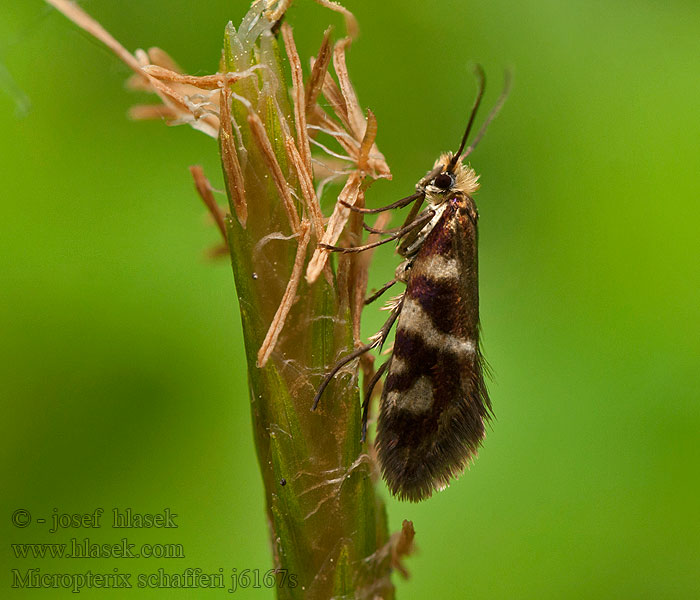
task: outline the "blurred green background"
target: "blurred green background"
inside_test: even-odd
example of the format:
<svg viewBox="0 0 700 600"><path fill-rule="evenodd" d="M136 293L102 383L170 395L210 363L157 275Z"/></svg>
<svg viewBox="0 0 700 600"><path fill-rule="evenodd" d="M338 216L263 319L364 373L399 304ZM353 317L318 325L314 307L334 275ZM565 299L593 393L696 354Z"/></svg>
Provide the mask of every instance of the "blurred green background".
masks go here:
<svg viewBox="0 0 700 600"><path fill-rule="evenodd" d="M495 375L490 388L497 417L476 465L447 490L416 506L387 499L392 530L406 517L414 521L419 552L407 562L413 578L397 582L399 598L700 598L700 413L698 381L700 350L699 256L700 6L697 2L507 1L346 1L361 24L361 35L350 51L349 66L362 103L378 115L380 147L392 168L395 180L374 185L369 201L377 206L407 194L440 152L457 146L474 92L470 61L482 61L491 79L485 105L496 100L504 67L515 67L515 90L471 161L481 176L481 310L486 354ZM203 250L218 240L193 189L187 165L200 163L215 185L222 186L215 141L187 128L129 122L124 114L139 98L122 89L128 71L111 54L38 0L4 5L0 28L0 160L2 179L0 235L0 375L2 459L2 598L66 598L66 590L11 591L10 569L40 568L42 572L138 572L270 568L262 488L252 441L240 323L230 266L206 261ZM216 69L224 24L242 18L248 2L211 0L196 6L186 0L90 1L82 4L130 49L157 45L167 50L191 73L205 74ZM71 536L115 543L126 535L131 543L183 543L185 560L19 560L9 553L9 543L66 542ZM46 526L11 527L10 514L19 507L47 520L56 511L82 514L100 507L155 513L167 507L179 515L176 530L47 532ZM342 21L308 0L299 0L289 16L303 58L315 52L326 23ZM378 255L370 284L378 286L392 275L396 259L389 248ZM131 592L135 597L215 598L221 591ZM383 313L368 309L364 323L367 336L378 328ZM273 597L268 590L237 591L241 598ZM93 596L129 597L126 592L84 591Z"/></svg>

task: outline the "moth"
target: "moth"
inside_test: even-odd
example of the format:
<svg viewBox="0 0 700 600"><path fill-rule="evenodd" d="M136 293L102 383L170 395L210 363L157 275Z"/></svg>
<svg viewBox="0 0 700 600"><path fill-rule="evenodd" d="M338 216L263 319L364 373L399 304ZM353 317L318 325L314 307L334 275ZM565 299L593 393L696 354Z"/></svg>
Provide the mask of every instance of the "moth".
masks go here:
<svg viewBox="0 0 700 600"><path fill-rule="evenodd" d="M459 150L442 154L428 173L416 185L415 193L378 210L347 206L352 210L367 214L413 206L402 227L392 232L381 232L366 226L369 231L390 234L387 238L371 244L348 248L325 246L329 250L340 252L361 252L390 241L398 240L397 252L404 260L396 270L395 277L364 303L371 303L398 282L405 284L405 291L388 304L389 319L371 341L340 360L327 375L318 390L313 405L315 409L327 385L342 367L371 349L381 347L396 323L396 334L391 356L378 370L367 386L363 403L362 440L366 437L368 408L373 389L383 375L387 374L380 401L375 443L382 476L392 493L400 499L417 502L446 487L452 478L458 476L475 456L485 436L485 426L492 413L484 376L484 360L481 349L479 315L477 209L473 196L479 187L478 174L463 162L474 149L505 101L511 84L508 72L503 92L469 147L464 149L484 93L485 77L482 67L477 67L477 94Z"/></svg>

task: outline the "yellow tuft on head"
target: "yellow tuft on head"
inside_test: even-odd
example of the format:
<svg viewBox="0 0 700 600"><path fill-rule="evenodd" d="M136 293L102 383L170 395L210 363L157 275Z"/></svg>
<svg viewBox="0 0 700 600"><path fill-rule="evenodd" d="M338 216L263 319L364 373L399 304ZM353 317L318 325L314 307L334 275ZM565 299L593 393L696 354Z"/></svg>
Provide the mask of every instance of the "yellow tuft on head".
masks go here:
<svg viewBox="0 0 700 600"><path fill-rule="evenodd" d="M479 176L471 166L465 165L459 160L454 168L455 184L452 189L458 191L462 192L470 196L479 189L480 185L478 180ZM442 153L435 163L434 168L442 165L443 172L453 156L453 152Z"/></svg>

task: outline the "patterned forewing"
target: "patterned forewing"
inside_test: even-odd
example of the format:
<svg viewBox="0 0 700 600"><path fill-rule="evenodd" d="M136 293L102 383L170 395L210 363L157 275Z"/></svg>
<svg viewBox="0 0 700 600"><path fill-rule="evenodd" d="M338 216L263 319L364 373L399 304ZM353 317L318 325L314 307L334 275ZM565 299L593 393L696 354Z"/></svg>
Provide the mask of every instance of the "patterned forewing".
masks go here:
<svg viewBox="0 0 700 600"><path fill-rule="evenodd" d="M408 278L403 307L398 320L394 349L381 400L377 431L377 449L383 476L394 493L402 498L415 501L421 500L447 485L451 477L458 475L476 453L485 431L484 422L489 413L489 402L484 382L479 340L477 239L477 210L471 197L459 194L449 200L441 218L429 234L415 258Z"/></svg>

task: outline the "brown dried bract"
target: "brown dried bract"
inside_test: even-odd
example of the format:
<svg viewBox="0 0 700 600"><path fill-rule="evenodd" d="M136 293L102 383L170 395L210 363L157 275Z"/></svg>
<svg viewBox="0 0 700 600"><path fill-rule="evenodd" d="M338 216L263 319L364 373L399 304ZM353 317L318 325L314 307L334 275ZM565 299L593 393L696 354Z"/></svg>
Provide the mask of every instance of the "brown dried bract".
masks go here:
<svg viewBox="0 0 700 600"><path fill-rule="evenodd" d="M265 16L271 23L275 23L281 19L292 4L293 0L266 0L266 8L264 12Z"/></svg>
<svg viewBox="0 0 700 600"><path fill-rule="evenodd" d="M326 30L317 56L313 61L311 74L308 81L306 91L306 100L305 111L307 115L311 112L321 92L331 58L332 54L332 48L330 40L330 35L332 30L329 26Z"/></svg>
<svg viewBox="0 0 700 600"><path fill-rule="evenodd" d="M400 532L392 534L390 542L392 550L391 555L391 559L392 567L396 569L404 578L408 578L410 574L406 568L402 565L402 559L410 555L414 552L415 548L414 540L415 536L415 532L412 521L404 520L402 524L402 528Z"/></svg>
<svg viewBox="0 0 700 600"><path fill-rule="evenodd" d="M323 217L313 184L313 176L312 172L308 170L301 157L292 137L285 137L285 147L289 160L294 166L297 173L302 194L301 195L310 217L313 224L315 234L319 239L324 230Z"/></svg>
<svg viewBox="0 0 700 600"><path fill-rule="evenodd" d="M312 173L311 160L311 155L308 136L307 132L305 92L301 64L294 40L291 28L286 22L281 29L288 58L290 63L293 87L293 99L296 131L299 154L300 154L307 172Z"/></svg>
<svg viewBox="0 0 700 600"><path fill-rule="evenodd" d="M319 4L334 11L341 13L345 18L345 22L348 35L351 39L355 39L359 32L359 26L357 21L353 14L349 10L338 3L330 0L314 0Z"/></svg>
<svg viewBox="0 0 700 600"><path fill-rule="evenodd" d="M211 185L209 181L204 174L202 167L199 165L195 165L188 167L191 173L198 193L212 216L219 229L225 243L227 238L225 219L225 213L216 202Z"/></svg>
<svg viewBox="0 0 700 600"><path fill-rule="evenodd" d="M359 152L357 164L359 169L363 170L367 170L370 168L368 163L371 150L374 144L377 132L377 123L375 115L368 108L367 115L366 128L363 137Z"/></svg>
<svg viewBox="0 0 700 600"><path fill-rule="evenodd" d="M339 196L333 213L330 218L325 232L320 241L321 244L334 245L338 240L349 217L351 211L345 204L353 206L356 203L360 188L362 178L359 171L353 171L350 175L344 187ZM316 280L323 269L328 258L329 250L320 247L315 250L307 269L306 276L307 281L311 283Z"/></svg>
<svg viewBox="0 0 700 600"><path fill-rule="evenodd" d="M148 75L164 83L176 83L193 86L202 90L216 90L236 82L245 77L249 77L259 68L257 65L241 72L218 73L204 76L197 76L187 75L153 64L142 66L142 71Z"/></svg>
<svg viewBox="0 0 700 600"><path fill-rule="evenodd" d="M256 365L260 368L265 366L275 346L296 296L296 292L300 281L307 248L310 237L311 227L309 221L302 221L300 225L299 240L293 268L291 276L283 297L264 340L259 350Z"/></svg>
<svg viewBox="0 0 700 600"><path fill-rule="evenodd" d="M234 137L231 118L231 91L227 88L223 88L220 93L221 112L219 138L221 159L229 195L233 203L237 218L242 227L246 226L248 213L244 178L234 141Z"/></svg>
<svg viewBox="0 0 700 600"><path fill-rule="evenodd" d="M258 67L253 67L239 73L219 73L200 77L183 74L178 64L162 49L154 47L147 51L137 50L132 54L127 50L96 21L74 2L67 0L46 0L80 27L103 43L134 71L134 75L126 82L130 88L157 94L163 103L162 107L135 106L129 113L134 119L164 119L172 124L186 123L213 138L219 137L219 96L216 91L242 78L251 76Z"/></svg>
<svg viewBox="0 0 700 600"><path fill-rule="evenodd" d="M334 67L338 80L346 109L350 127L356 139L361 139L364 135L364 131L366 127L366 122L353 87L350 81L347 69L345 55L346 49L351 43L350 38L344 38L338 42L335 46L333 54L333 61Z"/></svg>
<svg viewBox="0 0 700 600"><path fill-rule="evenodd" d="M245 228L248 217L245 176L240 157L242 137L232 115L231 102L236 101L246 105L252 140L259 150L285 210L292 233L300 236L300 247L308 242L311 230L320 243L334 245L346 227L351 210L341 203L364 205L364 194L370 179L391 178L388 165L376 145L377 123L373 113L361 109L347 70L346 52L358 31L357 22L351 12L332 0L316 0L319 4L344 16L348 35L333 45L327 28L306 83L291 27L283 23L281 30L291 70L294 123L290 125L276 93L269 95L282 131L284 151L293 170L287 173L283 171L270 138L271 134L258 114L261 107L232 92L231 85L247 77L257 86L256 71L264 68L263 61L240 72L226 72L200 76L184 74L175 60L159 48L130 52L71 0L46 0L82 28L100 40L135 72L128 82L130 88L156 93L163 105L139 105L132 108L131 117L139 119L164 119L171 124L185 123L219 140L223 168L228 192L237 220ZM360 291L366 288L369 254L363 257L350 256L347 267L359 283L345 288L352 297L341 298L341 304L349 301L354 308L354 331L359 331ZM199 192L222 233L226 237L225 221L211 193L211 187L201 171L193 167L192 172ZM259 356L259 362L264 363L272 351L289 309L289 293L284 298ZM327 180L346 178L331 217L324 219L319 197ZM306 280L312 284L322 272L332 281L327 249L316 248L306 270ZM268 0L260 10L259 18L268 19L269 29L277 24L291 4L291 0ZM303 252L297 256L288 292L295 289L306 257ZM324 133L345 152L345 157L316 138ZM322 93L335 115L326 112L317 102ZM294 191L288 178L295 171L298 186ZM322 150L327 156L313 156L311 144ZM356 218L352 227L354 238L360 235ZM328 71L332 60L337 82ZM314 168L326 178L318 183ZM301 215L295 197L301 198L303 209ZM336 158L348 164L338 169ZM264 85L257 93L271 93Z"/></svg>

